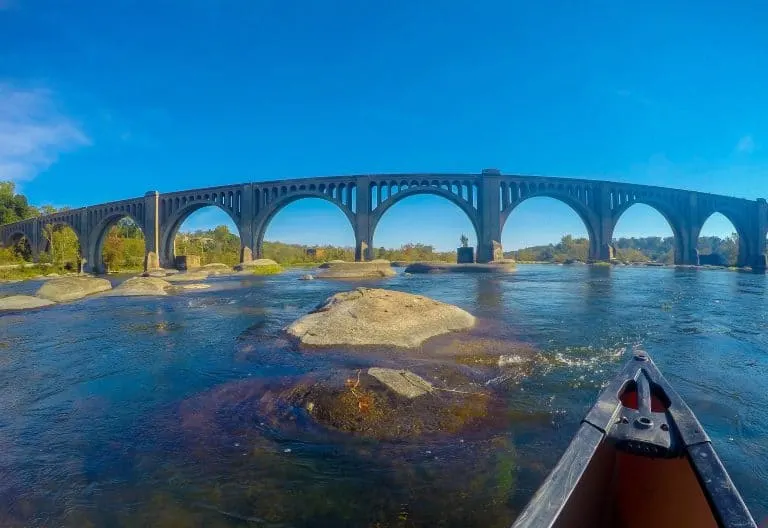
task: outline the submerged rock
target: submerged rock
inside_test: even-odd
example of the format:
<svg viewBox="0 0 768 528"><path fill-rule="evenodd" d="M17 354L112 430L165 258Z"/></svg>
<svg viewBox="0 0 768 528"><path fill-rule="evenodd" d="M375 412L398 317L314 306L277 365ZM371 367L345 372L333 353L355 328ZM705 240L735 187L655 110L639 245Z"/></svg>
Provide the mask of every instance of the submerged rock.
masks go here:
<svg viewBox="0 0 768 528"><path fill-rule="evenodd" d="M150 296L157 295L162 296L167 295L167 290L172 287L171 283L161 278L153 277L135 277L125 281L108 293L108 295L121 296Z"/></svg>
<svg viewBox="0 0 768 528"><path fill-rule="evenodd" d="M300 277L299 280L314 280L315 278L313 275L309 274L305 274Z"/></svg>
<svg viewBox="0 0 768 528"><path fill-rule="evenodd" d="M506 416L496 408L502 401L486 393L478 391L461 391L450 388L437 389L429 382L410 372L404 377L401 371L389 369L372 368L369 375L360 371L356 374L350 373L343 384L336 379L305 381L279 397L290 402L294 408L302 408L318 424L337 431L383 440L395 440L437 434L452 434L475 428L496 427Z"/></svg>
<svg viewBox="0 0 768 528"><path fill-rule="evenodd" d="M389 261L379 260L380 261L359 262L330 261L319 266L318 278L331 279L353 279L382 278L394 276L396 273L392 268Z"/></svg>
<svg viewBox="0 0 768 528"><path fill-rule="evenodd" d="M33 296L19 295L15 295L11 296L0 298L0 311L9 310L20 310L33 309L52 305L56 303L49 300Z"/></svg>
<svg viewBox="0 0 768 528"><path fill-rule="evenodd" d="M184 290L201 290L210 288L211 286L210 284L206 284L195 283L191 284L183 284L177 287Z"/></svg>
<svg viewBox="0 0 768 528"><path fill-rule="evenodd" d="M417 347L428 338L453 331L467 329L475 324L475 317L460 308L417 295L381 289L359 288L352 291L339 293L329 298L314 311L296 321L285 329L287 333L299 339L302 344L320 346L347 345L383 345L407 348Z"/></svg>
<svg viewBox="0 0 768 528"><path fill-rule="evenodd" d="M107 291L113 289L109 280L86 276L71 276L69 277L56 278L48 281L37 291L36 296L56 302L62 302L76 300L92 294Z"/></svg>

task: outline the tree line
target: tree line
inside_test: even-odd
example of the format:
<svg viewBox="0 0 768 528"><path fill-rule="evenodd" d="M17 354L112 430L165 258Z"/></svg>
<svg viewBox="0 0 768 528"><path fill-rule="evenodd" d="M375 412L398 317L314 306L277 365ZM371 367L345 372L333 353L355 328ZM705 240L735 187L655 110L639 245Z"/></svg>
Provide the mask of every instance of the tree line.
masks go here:
<svg viewBox="0 0 768 528"><path fill-rule="evenodd" d="M626 263L646 263L650 262L668 264L674 264L674 237L652 237L622 238L613 240L614 259ZM505 253L506 257L522 262L546 262L561 263L575 261L587 262L589 253L589 240L583 237L575 238L571 235L564 235L557 244L552 244L529 247ZM720 265L735 265L738 257L738 235L734 233L724 239L716 236L699 237L697 247L703 262Z"/></svg>

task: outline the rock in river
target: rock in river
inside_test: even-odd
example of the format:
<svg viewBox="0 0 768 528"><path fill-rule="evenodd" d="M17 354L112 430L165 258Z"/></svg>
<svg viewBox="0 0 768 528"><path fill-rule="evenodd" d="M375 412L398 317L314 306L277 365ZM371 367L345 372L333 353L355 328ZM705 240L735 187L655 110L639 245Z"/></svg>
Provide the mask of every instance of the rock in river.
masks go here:
<svg viewBox="0 0 768 528"><path fill-rule="evenodd" d="M339 293L329 298L311 313L301 318L286 328L287 333L299 339L302 344L320 346L347 345L381 345L408 348L416 347L430 337L472 327L475 322L475 317L460 308L417 295L382 289L359 288L352 291Z"/></svg>
<svg viewBox="0 0 768 528"><path fill-rule="evenodd" d="M37 292L36 296L56 302L62 302L76 300L92 294L106 291L112 288L110 281L104 279L86 276L71 276L67 277L58 278L47 281Z"/></svg>
<svg viewBox="0 0 768 528"><path fill-rule="evenodd" d="M56 303L49 300L31 296L18 295L17 295L0 298L0 311L9 310L20 310L33 309L52 305Z"/></svg>
<svg viewBox="0 0 768 528"><path fill-rule="evenodd" d="M236 265L234 269L241 272L257 275L267 275L279 273L282 271L281 266L273 260L269 259L255 259L255 260L244 262Z"/></svg>
<svg viewBox="0 0 768 528"><path fill-rule="evenodd" d="M157 295L162 296L167 295L167 289L172 287L171 283L163 279L154 277L135 277L125 281L110 292L109 295L122 296L150 296Z"/></svg>
<svg viewBox="0 0 768 528"><path fill-rule="evenodd" d="M336 372L335 377L315 380L306 379L278 395L277 400L287 401L295 408L302 408L320 425L342 432L383 440L397 440L435 434L453 434L474 429L495 429L505 421L505 413L500 412L503 401L486 392L480 392L478 388L468 391L455 391L449 387L437 387L413 373L408 373L421 389L429 388L428 393L403 387L406 395L395 391L390 384L391 378L385 383L378 376L385 372L401 378L398 384L405 380L400 371L388 369L371 368L374 375L361 372L347 372L347 379L342 384L336 376L344 375L343 371ZM286 415L273 425L286 423ZM280 410L280 405L272 404L271 409ZM262 406L267 402L262 399Z"/></svg>
<svg viewBox="0 0 768 528"><path fill-rule="evenodd" d="M223 275L235 273L232 267L222 263L213 263L204 265L201 269L204 271L208 271L210 275Z"/></svg>
<svg viewBox="0 0 768 528"><path fill-rule="evenodd" d="M388 388L398 394L407 398L412 399L430 392L433 390L432 384L412 372L404 370L398 370L386 368L373 367L368 370L368 374L376 379Z"/></svg>
<svg viewBox="0 0 768 528"><path fill-rule="evenodd" d="M389 262L385 260L377 260L379 261L358 262L330 261L319 266L320 271L317 275L318 278L335 279L355 279L378 278L390 277L396 275Z"/></svg>
<svg viewBox="0 0 768 528"><path fill-rule="evenodd" d="M221 263L210 263L203 266L202 265L202 269L210 271L228 272L233 270L231 267L225 264Z"/></svg>
<svg viewBox="0 0 768 528"><path fill-rule="evenodd" d="M208 278L209 273L206 271L194 271L181 273L175 275L164 277L165 281L173 283L180 282L192 282L204 280Z"/></svg>

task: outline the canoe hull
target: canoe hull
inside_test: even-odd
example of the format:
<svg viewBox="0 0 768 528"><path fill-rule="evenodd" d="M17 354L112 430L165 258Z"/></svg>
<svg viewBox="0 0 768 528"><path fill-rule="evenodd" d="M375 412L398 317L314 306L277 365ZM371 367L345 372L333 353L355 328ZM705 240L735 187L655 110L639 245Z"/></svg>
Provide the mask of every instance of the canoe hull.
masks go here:
<svg viewBox="0 0 768 528"><path fill-rule="evenodd" d="M713 448L710 440L689 408L667 382L647 355L638 353L606 388L585 418L565 453L514 524L517 528L548 527L682 527L757 526Z"/></svg>

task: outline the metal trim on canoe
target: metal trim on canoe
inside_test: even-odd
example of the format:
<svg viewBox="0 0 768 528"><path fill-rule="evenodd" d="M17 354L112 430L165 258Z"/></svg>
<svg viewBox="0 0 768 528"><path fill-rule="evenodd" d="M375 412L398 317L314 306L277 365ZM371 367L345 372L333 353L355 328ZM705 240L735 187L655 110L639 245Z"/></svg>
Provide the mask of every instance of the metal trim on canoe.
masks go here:
<svg viewBox="0 0 768 528"><path fill-rule="evenodd" d="M706 500L700 498L701 503L710 507L712 524L722 527L756 527L755 523L714 449L708 436L694 414L663 376L647 354L638 351L606 387L586 416L566 451L514 524L512 528L544 528L577 524L581 526L598 526L607 516L603 502L610 501L594 484L595 479L616 478L615 471L605 457L615 457L617 453L638 460L685 460L696 477L688 480L699 487Z"/></svg>

